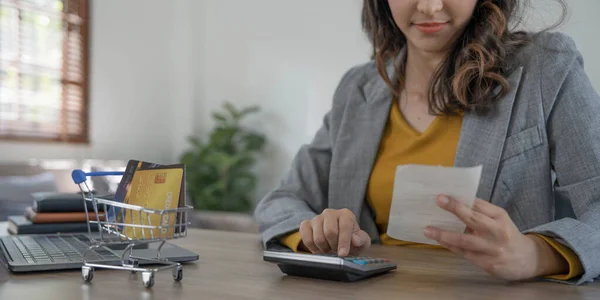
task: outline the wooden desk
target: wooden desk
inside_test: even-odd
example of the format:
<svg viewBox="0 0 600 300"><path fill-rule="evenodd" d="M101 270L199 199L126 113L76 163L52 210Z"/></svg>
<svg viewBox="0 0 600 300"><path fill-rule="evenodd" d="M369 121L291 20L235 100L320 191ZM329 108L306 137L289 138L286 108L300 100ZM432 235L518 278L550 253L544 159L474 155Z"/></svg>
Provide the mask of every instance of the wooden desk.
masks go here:
<svg viewBox="0 0 600 300"><path fill-rule="evenodd" d="M507 283L494 279L465 261L444 250L429 250L373 246L368 255L391 258L399 263L399 268L390 274L355 283L343 283L284 276L277 267L262 260L259 238L254 234L196 230L190 230L189 237L174 242L200 254L200 260L184 266L184 280L180 283L174 283L170 271L157 273L154 289L146 290L141 283L141 276L122 271L97 270L93 281L89 284L82 282L79 270L28 274L11 274L0 266L0 299L90 299L313 299L529 299L600 299L600 284L590 284L577 287L545 282Z"/></svg>

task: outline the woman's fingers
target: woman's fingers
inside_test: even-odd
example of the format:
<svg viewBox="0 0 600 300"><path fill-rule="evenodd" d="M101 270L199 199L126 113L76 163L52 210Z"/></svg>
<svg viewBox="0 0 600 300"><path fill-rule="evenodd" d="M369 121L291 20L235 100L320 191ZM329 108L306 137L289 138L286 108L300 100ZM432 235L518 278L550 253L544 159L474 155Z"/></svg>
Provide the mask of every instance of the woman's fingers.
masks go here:
<svg viewBox="0 0 600 300"><path fill-rule="evenodd" d="M487 201L482 200L480 199L476 199L473 206L473 210L480 212L485 215L493 219L500 219L505 217L508 216L506 210Z"/></svg>
<svg viewBox="0 0 600 300"><path fill-rule="evenodd" d="M457 247L451 246L442 242L440 242L440 245L445 248L456 254L460 256L464 256L465 254L465 252Z"/></svg>
<svg viewBox="0 0 600 300"><path fill-rule="evenodd" d="M352 243L351 254L354 255L358 255L363 251L369 248L371 244L371 240L370 236L364 231L362 230L358 230L352 234Z"/></svg>
<svg viewBox="0 0 600 300"><path fill-rule="evenodd" d="M347 215L342 215L338 220L339 233L338 240L338 246L337 250L338 256L346 256L350 253L352 242L352 237L354 232L354 228L358 227L355 220L353 216Z"/></svg>
<svg viewBox="0 0 600 300"><path fill-rule="evenodd" d="M462 251L463 252L469 252L484 253L490 255L495 255L498 250L493 243L487 240L482 237L458 232L441 230L434 227L427 227L425 231L425 236L433 240L434 240L448 248L454 248Z"/></svg>
<svg viewBox="0 0 600 300"><path fill-rule="evenodd" d="M312 229L313 233L313 239L314 243L319 250L320 253L327 253L331 251L331 248L325 236L323 229L323 221L324 223L323 217L320 215L311 220Z"/></svg>
<svg viewBox="0 0 600 300"><path fill-rule="evenodd" d="M300 234L302 242L307 249L313 253L337 253L338 256L346 256L350 254L356 254L371 246L371 240L368 234L360 229L355 217L353 213L347 209L336 210L326 209L319 215L310 220L303 221L300 226Z"/></svg>
<svg viewBox="0 0 600 300"><path fill-rule="evenodd" d="M338 215L334 212L323 212L323 232L326 240L330 249L336 252L337 252L338 248L338 236L339 232L338 227Z"/></svg>
<svg viewBox="0 0 600 300"><path fill-rule="evenodd" d="M456 215L468 227L480 232L489 232L494 234L500 231L500 224L494 219L483 212L470 208L463 204L461 202L446 196L438 196L437 201L438 205L443 209ZM489 213L489 208L484 211ZM482 203L477 205L481 207Z"/></svg>
<svg viewBox="0 0 600 300"><path fill-rule="evenodd" d="M318 253L319 251L318 247L315 244L313 238L313 232L311 222L310 220L305 220L300 224L300 228L299 230L302 241L302 242L307 249L312 253Z"/></svg>

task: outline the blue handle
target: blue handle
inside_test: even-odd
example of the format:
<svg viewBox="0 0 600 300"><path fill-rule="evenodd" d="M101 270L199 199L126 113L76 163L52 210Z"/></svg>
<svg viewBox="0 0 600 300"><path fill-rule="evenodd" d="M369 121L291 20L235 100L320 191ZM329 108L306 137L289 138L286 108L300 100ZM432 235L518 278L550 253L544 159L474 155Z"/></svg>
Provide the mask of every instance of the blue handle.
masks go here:
<svg viewBox="0 0 600 300"><path fill-rule="evenodd" d="M124 175L124 172L118 171L108 171L104 172L92 172L84 173L88 176L120 176Z"/></svg>
<svg viewBox="0 0 600 300"><path fill-rule="evenodd" d="M72 171L72 178L77 185L86 181L88 176L120 176L124 175L124 172L120 171L97 172L89 172L87 173L81 170L77 169Z"/></svg>

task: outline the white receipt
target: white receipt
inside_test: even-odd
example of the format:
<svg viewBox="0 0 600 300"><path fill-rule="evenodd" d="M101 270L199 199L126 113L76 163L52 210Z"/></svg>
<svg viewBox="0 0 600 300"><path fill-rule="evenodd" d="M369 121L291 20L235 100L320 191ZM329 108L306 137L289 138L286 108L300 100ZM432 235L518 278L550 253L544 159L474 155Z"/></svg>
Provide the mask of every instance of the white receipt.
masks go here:
<svg viewBox="0 0 600 300"><path fill-rule="evenodd" d="M391 237L399 240L436 245L439 243L424 236L424 230L427 226L431 226L450 231L464 232L466 228L465 224L453 214L442 209L435 203L437 195L443 194L451 197L463 203L468 207L472 207L476 197L477 190L481 176L482 166L466 168L414 165L400 165L396 170L394 186L387 233Z"/></svg>

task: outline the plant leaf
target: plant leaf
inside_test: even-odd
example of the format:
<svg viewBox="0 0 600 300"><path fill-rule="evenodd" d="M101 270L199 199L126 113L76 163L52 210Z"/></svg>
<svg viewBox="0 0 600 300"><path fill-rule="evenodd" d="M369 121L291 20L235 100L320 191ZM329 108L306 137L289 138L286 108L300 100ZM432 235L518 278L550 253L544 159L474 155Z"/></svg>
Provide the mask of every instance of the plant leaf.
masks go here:
<svg viewBox="0 0 600 300"><path fill-rule="evenodd" d="M215 111L212 115L213 119L214 119L219 122L224 123L226 124L228 121L227 117L220 113L216 112Z"/></svg>
<svg viewBox="0 0 600 300"><path fill-rule="evenodd" d="M192 148L182 154L180 159L186 166L187 184L190 195L196 209L237 211L246 212L253 206L254 195L258 179L252 169L256 162L255 154L263 149L266 142L266 136L249 130L241 125L241 118L260 110L258 106L251 106L239 109L229 102L225 102L222 106L222 111L216 111L211 114L216 122L209 135L207 140L203 141L195 136L189 138Z"/></svg>
<svg viewBox="0 0 600 300"><path fill-rule="evenodd" d="M243 117L249 114L255 113L259 111L260 110L258 106L249 106L251 107L244 108L240 113L240 117Z"/></svg>
<svg viewBox="0 0 600 300"><path fill-rule="evenodd" d="M240 113L236 107L234 106L229 102L225 102L223 105L223 106L230 114L233 118L233 119L238 120L240 115Z"/></svg>
<svg viewBox="0 0 600 300"><path fill-rule="evenodd" d="M203 143L201 139L198 137L192 136L188 138L189 143L193 144L191 145L197 148L201 148L203 147Z"/></svg>
<svg viewBox="0 0 600 300"><path fill-rule="evenodd" d="M266 140L265 136L263 135L258 134L254 133L248 133L242 137L242 140L244 145L244 149L247 151L258 151L262 150L265 144Z"/></svg>

